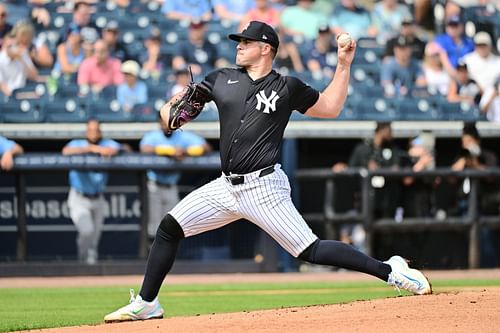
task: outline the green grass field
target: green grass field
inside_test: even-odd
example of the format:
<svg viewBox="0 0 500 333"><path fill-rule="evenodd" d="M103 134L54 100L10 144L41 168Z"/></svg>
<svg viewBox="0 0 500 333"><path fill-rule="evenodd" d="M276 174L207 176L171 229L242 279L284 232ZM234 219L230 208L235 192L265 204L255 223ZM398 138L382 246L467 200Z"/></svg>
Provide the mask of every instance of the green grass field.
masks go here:
<svg viewBox="0 0 500 333"><path fill-rule="evenodd" d="M306 282L308 283L268 284L258 283L224 284L168 285L161 290L160 299L168 317L229 312L235 312L309 305L328 304L397 296L397 292L379 282ZM0 332L31 329L102 323L103 316L128 302L128 287L69 288L0 288ZM439 280L433 282L434 292L443 292L459 287L475 287L500 286L500 280Z"/></svg>

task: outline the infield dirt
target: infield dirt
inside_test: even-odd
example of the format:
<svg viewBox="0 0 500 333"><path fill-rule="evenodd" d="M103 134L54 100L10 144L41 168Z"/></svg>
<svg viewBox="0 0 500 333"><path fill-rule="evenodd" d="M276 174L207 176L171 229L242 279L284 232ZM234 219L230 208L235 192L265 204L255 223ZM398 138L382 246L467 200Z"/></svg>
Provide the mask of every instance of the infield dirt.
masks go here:
<svg viewBox="0 0 500 333"><path fill-rule="evenodd" d="M500 332L500 287L475 288L458 288L432 295L401 297L332 305L326 305L224 314L203 315L192 317L178 317L147 321L88 326L70 327L29 331L48 333L95 333L176 332L224 333L239 332L285 333L357 332ZM246 275L170 276L166 283L217 283L234 281L245 282L317 281L348 280L371 280L372 278L356 273L322 273L318 274L255 274ZM431 279L473 278L480 279L500 279L500 269L491 271L469 271L427 272ZM84 278L84 285L100 285L140 283L140 277L126 277ZM48 286L56 282L58 286L83 285L75 278L32 278L30 282ZM26 283L29 279L0 279L0 287L17 280Z"/></svg>

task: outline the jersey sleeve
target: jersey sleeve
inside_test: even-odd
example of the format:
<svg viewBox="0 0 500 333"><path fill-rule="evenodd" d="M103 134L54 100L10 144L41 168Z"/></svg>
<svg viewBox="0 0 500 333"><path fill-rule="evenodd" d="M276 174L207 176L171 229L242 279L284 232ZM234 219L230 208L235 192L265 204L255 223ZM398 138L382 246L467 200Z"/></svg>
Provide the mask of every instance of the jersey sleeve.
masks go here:
<svg viewBox="0 0 500 333"><path fill-rule="evenodd" d="M209 73L200 84L202 87L209 91L209 92L211 96L211 101L213 98L212 92L215 85L215 83L220 72L220 70L216 70Z"/></svg>
<svg viewBox="0 0 500 333"><path fill-rule="evenodd" d="M302 113L304 113L311 107L316 103L319 98L319 92L315 89L306 84L297 78L293 77L287 77L287 84L290 97L290 106L292 110L296 110Z"/></svg>

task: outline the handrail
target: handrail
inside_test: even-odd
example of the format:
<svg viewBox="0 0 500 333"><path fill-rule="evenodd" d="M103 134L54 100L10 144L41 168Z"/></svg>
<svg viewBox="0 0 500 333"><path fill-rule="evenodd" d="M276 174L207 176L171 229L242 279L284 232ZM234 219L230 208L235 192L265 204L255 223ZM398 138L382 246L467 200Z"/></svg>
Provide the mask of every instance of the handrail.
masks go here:
<svg viewBox="0 0 500 333"><path fill-rule="evenodd" d="M327 228L327 234L332 234L331 225L336 222L341 223L363 223L366 230L366 248L369 254L372 252L372 241L374 232L390 228L411 229L419 228L426 229L433 227L461 229L466 229L469 233L469 268L479 268L479 229L482 224L500 224L500 217L489 216L484 218L479 217L478 206L478 181L483 178L500 177L500 168L491 168L484 170L470 170L455 171L448 168L437 168L433 170L425 170L415 173L411 168L397 169L387 169L368 170L364 168L349 168L340 172L335 172L331 169L304 169L295 171L295 177L299 180L308 180L312 179L325 180L325 201L323 207L323 215ZM370 196L372 190L371 177L380 176L388 178L401 178L409 176L416 178L452 177L463 178L471 178L471 187L468 196L468 210L465 216L442 219L432 218L406 218L399 224L393 219L374 219ZM333 206L334 188L335 178L354 177L359 178L361 189L361 212L357 214L350 214L347 219L345 214L336 214Z"/></svg>

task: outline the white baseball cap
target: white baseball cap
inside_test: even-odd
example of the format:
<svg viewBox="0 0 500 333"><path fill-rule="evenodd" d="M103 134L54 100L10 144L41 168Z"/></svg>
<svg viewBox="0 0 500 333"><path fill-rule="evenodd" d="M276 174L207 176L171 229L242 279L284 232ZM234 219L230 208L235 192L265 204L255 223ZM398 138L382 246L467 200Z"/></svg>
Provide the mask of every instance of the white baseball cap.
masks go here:
<svg viewBox="0 0 500 333"><path fill-rule="evenodd" d="M136 61L132 60L126 60L121 66L121 72L125 74L130 74L137 77L139 75L140 71L140 67L138 63Z"/></svg>
<svg viewBox="0 0 500 333"><path fill-rule="evenodd" d="M477 46L477 44L481 44L490 46L492 45L492 41L490 36L487 32L481 31L482 32L478 32L474 37L474 42Z"/></svg>

